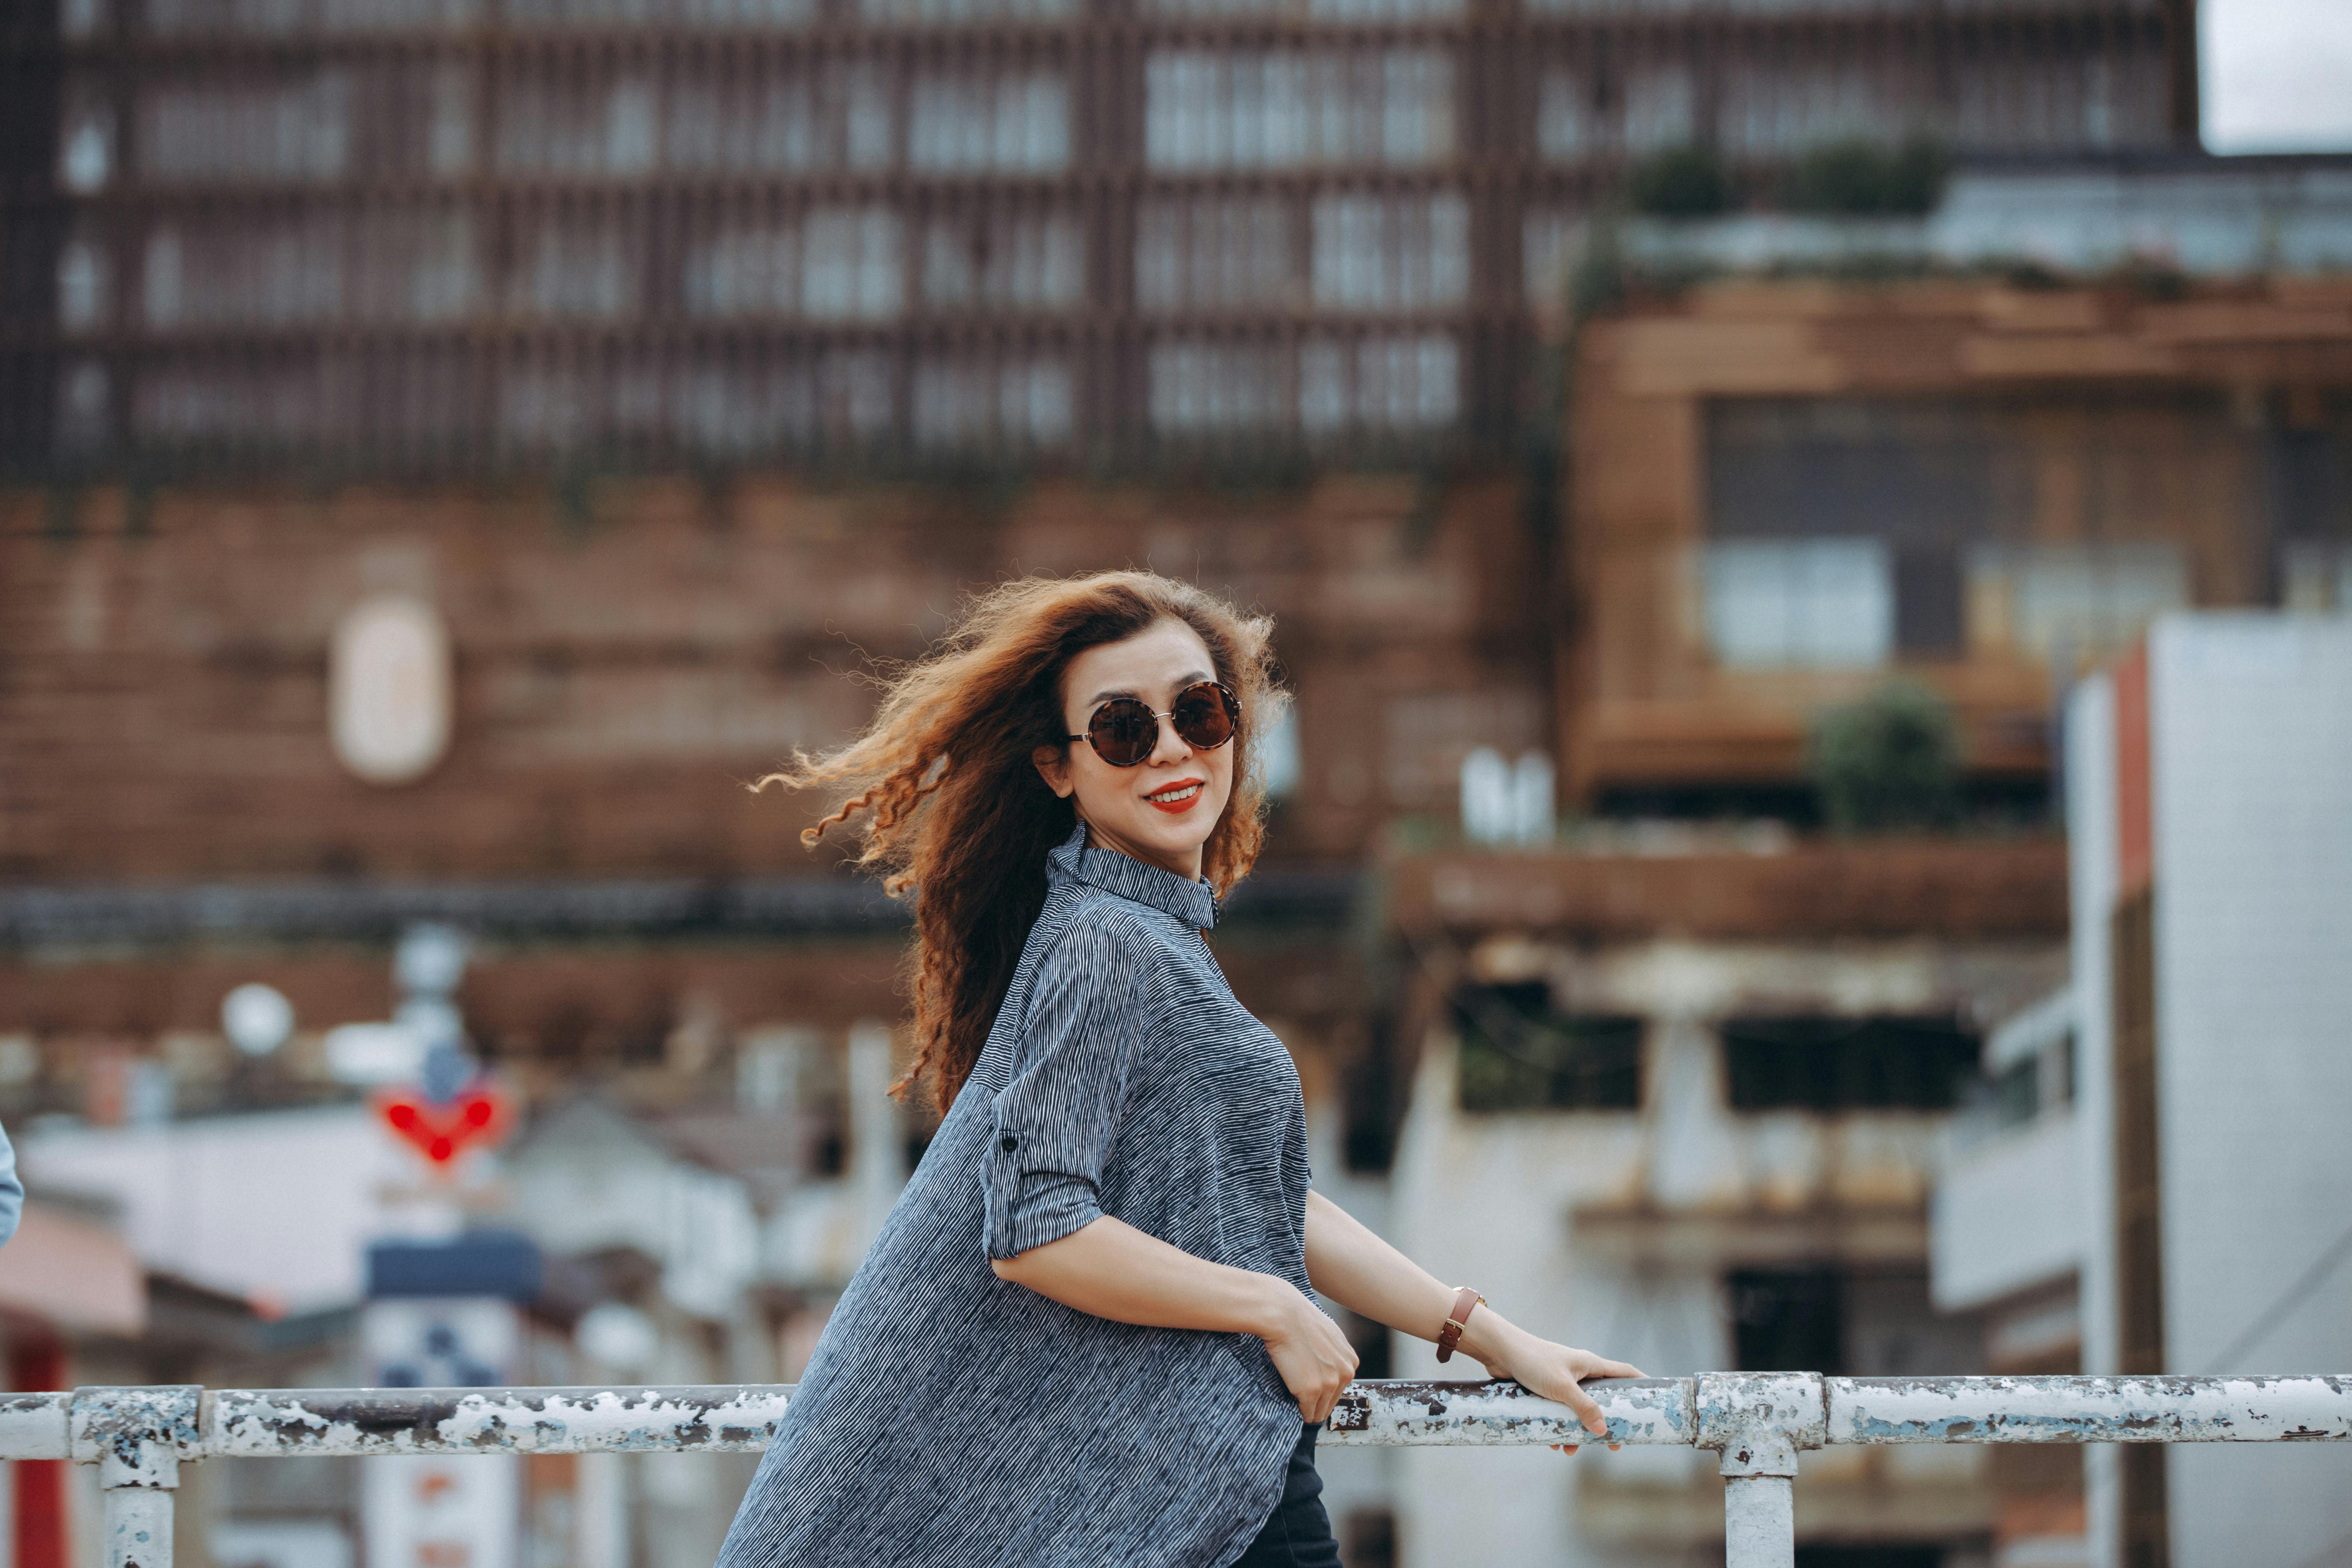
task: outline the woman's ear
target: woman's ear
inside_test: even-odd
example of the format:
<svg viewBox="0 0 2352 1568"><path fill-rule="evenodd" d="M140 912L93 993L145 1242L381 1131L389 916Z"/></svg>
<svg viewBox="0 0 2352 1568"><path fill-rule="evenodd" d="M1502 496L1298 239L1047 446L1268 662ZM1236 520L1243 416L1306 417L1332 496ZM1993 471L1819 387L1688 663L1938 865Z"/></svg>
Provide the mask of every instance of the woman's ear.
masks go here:
<svg viewBox="0 0 2352 1568"><path fill-rule="evenodd" d="M1071 780L1067 752L1066 748L1045 745L1036 748L1033 754L1033 763L1044 781L1056 796L1066 799L1072 795L1075 786Z"/></svg>

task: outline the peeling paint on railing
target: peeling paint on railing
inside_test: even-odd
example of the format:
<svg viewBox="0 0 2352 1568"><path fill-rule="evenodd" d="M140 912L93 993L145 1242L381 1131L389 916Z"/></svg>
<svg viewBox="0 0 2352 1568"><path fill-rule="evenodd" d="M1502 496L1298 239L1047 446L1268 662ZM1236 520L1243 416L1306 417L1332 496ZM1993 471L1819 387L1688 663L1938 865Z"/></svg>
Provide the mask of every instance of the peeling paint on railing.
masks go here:
<svg viewBox="0 0 2352 1568"><path fill-rule="evenodd" d="M63 1392L0 1394L0 1458L63 1459L70 1458L69 1415L73 1395Z"/></svg>
<svg viewBox="0 0 2352 1568"><path fill-rule="evenodd" d="M1801 1453L1825 1445L2020 1442L2275 1442L2352 1440L2352 1376L1841 1378L1807 1373L1709 1373L1695 1377L1612 1381L1590 1385L1608 1425L1606 1439L1586 1433L1568 1410L1508 1382L1375 1381L1352 1384L1335 1409L1323 1440L1339 1445L1526 1446L1592 1442L1685 1445L1718 1453L1725 1479L1727 1568L1790 1568L1793 1562L1793 1480ZM209 1458L488 1452L752 1452L767 1447L794 1392L788 1384L721 1387L254 1390L150 1387L0 1395L0 1459L69 1458L98 1466L105 1499L109 1568L171 1568L173 1493L181 1463Z"/></svg>
<svg viewBox="0 0 2352 1568"><path fill-rule="evenodd" d="M360 1456L486 1451L533 1452L651 1451L740 1452L764 1450L791 1395L790 1385L616 1389L584 1387L457 1389L220 1391L211 1396L205 1424L205 1453L216 1457L265 1457L291 1454Z"/></svg>
<svg viewBox="0 0 2352 1568"><path fill-rule="evenodd" d="M99 1465L101 1487L169 1489L176 1485L180 1459L201 1457L200 1415L203 1390L194 1384L76 1391L69 1414L70 1456L75 1461Z"/></svg>
<svg viewBox="0 0 2352 1568"><path fill-rule="evenodd" d="M2352 1377L2317 1376L2251 1378L2080 1376L1867 1379L1827 1379L1829 1442L1837 1444L2294 1441L2352 1439Z"/></svg>
<svg viewBox="0 0 2352 1568"><path fill-rule="evenodd" d="M1355 1383L1341 1397L1318 1442L1343 1445L1424 1446L1514 1446L1606 1441L1614 1443L1691 1445L1696 1426L1696 1378L1619 1380L1595 1385L1592 1392L1608 1425L1607 1439L1595 1439L1564 1406L1532 1394L1514 1382L1381 1381Z"/></svg>

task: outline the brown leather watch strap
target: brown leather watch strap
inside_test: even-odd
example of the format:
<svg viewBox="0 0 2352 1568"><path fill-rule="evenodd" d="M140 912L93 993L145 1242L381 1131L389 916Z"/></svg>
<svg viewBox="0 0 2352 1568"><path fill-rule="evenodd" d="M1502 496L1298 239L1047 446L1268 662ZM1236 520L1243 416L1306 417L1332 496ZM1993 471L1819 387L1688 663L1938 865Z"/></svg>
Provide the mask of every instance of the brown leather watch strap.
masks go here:
<svg viewBox="0 0 2352 1568"><path fill-rule="evenodd" d="M1472 1288L1461 1287L1457 1290L1456 1296L1437 1340L1436 1359L1443 1363L1450 1359L1465 1328L1471 1312L1476 1305L1482 1304L1485 1299Z"/></svg>

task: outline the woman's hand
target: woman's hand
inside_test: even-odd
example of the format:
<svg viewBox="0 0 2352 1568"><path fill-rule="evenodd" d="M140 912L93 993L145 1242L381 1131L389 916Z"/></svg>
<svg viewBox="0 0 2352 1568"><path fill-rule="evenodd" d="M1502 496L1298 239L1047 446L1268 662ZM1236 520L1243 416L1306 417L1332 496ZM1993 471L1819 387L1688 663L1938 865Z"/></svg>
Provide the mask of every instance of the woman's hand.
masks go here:
<svg viewBox="0 0 2352 1568"><path fill-rule="evenodd" d="M1304 1421L1312 1424L1327 1421L1339 1394L1352 1379L1360 1359L1335 1321L1295 1286L1277 1280L1282 1293L1276 1298L1272 1321L1259 1332L1288 1391L1297 1399Z"/></svg>
<svg viewBox="0 0 2352 1568"><path fill-rule="evenodd" d="M1644 1375L1638 1368L1582 1350L1543 1340L1513 1327L1493 1345L1480 1344L1473 1352L1492 1377L1512 1379L1539 1396L1568 1405L1586 1428L1598 1437L1607 1437L1607 1425L1597 1404L1580 1384L1587 1379L1632 1378ZM1574 1452L1573 1445L1554 1445L1564 1452Z"/></svg>
<svg viewBox="0 0 2352 1568"><path fill-rule="evenodd" d="M1318 1291L1355 1313L1425 1341L1437 1339L1456 1299L1456 1288L1442 1283L1318 1193L1309 1192L1306 1207L1305 1246L1309 1279ZM1513 1378L1534 1394L1569 1405L1590 1431L1605 1441L1608 1430L1598 1406L1580 1385L1586 1378L1640 1377L1638 1368L1534 1337L1506 1320L1498 1310L1481 1302L1468 1314L1456 1344L1459 1352L1484 1364L1490 1377ZM1572 1453L1573 1445L1554 1445Z"/></svg>

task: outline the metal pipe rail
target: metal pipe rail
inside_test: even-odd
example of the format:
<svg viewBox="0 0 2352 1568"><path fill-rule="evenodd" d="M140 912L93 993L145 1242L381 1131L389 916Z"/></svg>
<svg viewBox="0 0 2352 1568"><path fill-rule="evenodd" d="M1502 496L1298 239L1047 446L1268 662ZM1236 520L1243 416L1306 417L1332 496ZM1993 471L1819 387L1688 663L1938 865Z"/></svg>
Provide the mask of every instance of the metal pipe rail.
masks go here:
<svg viewBox="0 0 2352 1568"><path fill-rule="evenodd" d="M791 1385L609 1388L219 1390L180 1385L0 1395L0 1459L67 1459L98 1465L105 1498L106 1568L171 1568L173 1492L181 1462L219 1458L625 1451L746 1452L764 1449L793 1393ZM1688 1446L1718 1453L1726 1485L1727 1568L1793 1568L1792 1486L1800 1452L1832 1444L2352 1441L2352 1376L1825 1378L1812 1373L1710 1373L1692 1377L1614 1381L1592 1385L1613 1443ZM1527 1446L1595 1441L1565 1408L1506 1382L1375 1381L1354 1384L1332 1415L1321 1442L1342 1445Z"/></svg>

